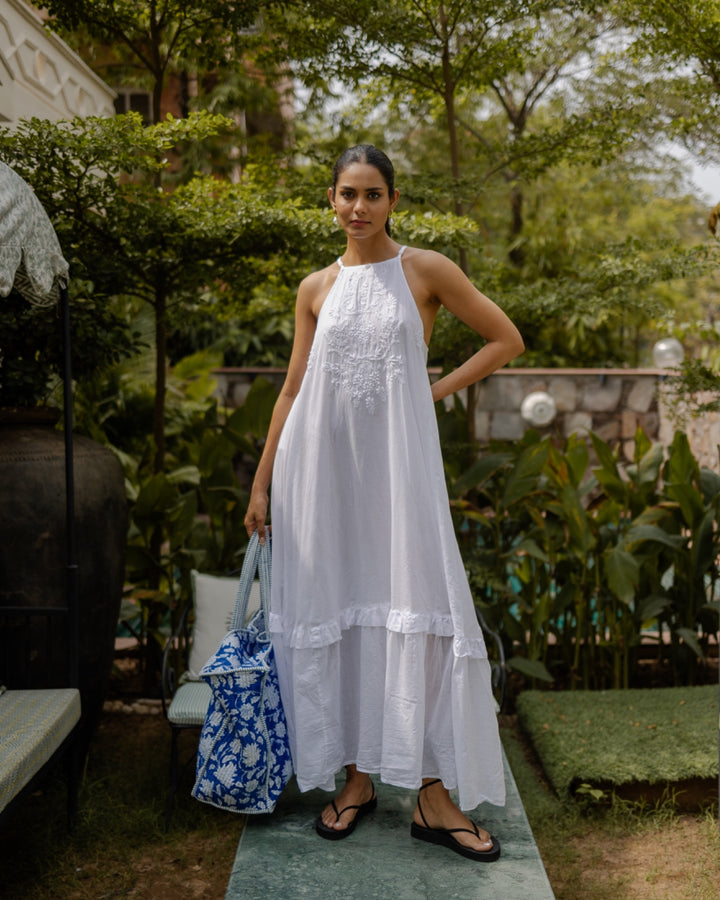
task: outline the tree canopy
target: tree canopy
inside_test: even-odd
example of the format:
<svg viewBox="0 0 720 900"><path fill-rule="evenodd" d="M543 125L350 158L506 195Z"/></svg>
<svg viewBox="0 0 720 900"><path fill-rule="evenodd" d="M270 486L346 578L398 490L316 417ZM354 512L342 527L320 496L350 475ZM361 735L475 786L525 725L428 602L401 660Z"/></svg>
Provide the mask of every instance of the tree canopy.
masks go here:
<svg viewBox="0 0 720 900"><path fill-rule="evenodd" d="M335 255L326 228L307 232L310 222L321 222L330 165L339 149L358 140L375 139L396 158L405 216L403 236L453 253L483 289L504 306L534 336L525 359L547 364L617 364L642 362L643 344L652 342L651 328L691 291L695 306L702 306L704 281L713 264L711 247L698 245L700 210L656 153L660 134L691 132L689 119L676 116L680 96L689 105L696 78L711 86L713 49L698 45L706 17L710 36L716 7L680 1L690 24L684 50L679 50L671 29L683 30L680 12L664 20L666 4L532 0L446 0L369 0L251 5L211 4L160 2L136 4L105 0L49 4L57 24L123 47L148 72L210 67L223 96L233 96L233 77L246 70L250 51L261 73L291 72L300 87L296 147L277 158L249 153L239 185L229 188L222 162L210 181L197 176L208 168L208 148L232 122L214 125L195 137L177 121L143 162L133 158L125 171L143 172L146 181L117 195L133 203L123 226L142 245L163 249L149 255L121 242L113 255L99 258L94 276L99 287L135 273L130 292L145 299L167 295L170 335L191 350L190 330L208 335L207 303L224 323L233 312L263 333L262 311L279 316L270 333L286 341L294 285L304 272ZM454 357L469 345L460 325L440 326L432 358ZM189 184L175 190L161 159L171 154L184 165ZM244 224L248 254L237 252L235 215L246 209L251 220ZM160 177L168 196L151 204ZM304 241L287 238L303 222ZM200 286L208 271L225 274ZM144 139L139 129L131 137L141 149ZM662 86L674 91L663 106ZM187 230L188 248L178 232Z"/></svg>
<svg viewBox="0 0 720 900"><path fill-rule="evenodd" d="M86 46L98 40L111 48L119 62L149 75L152 83L153 119L157 123L161 117L161 98L167 75L184 67L206 72L234 67L242 55L249 31L255 27L259 14L268 5L258 0L231 2L224 0L205 0L198 2L182 0L49 0L44 5L51 17L51 27L86 42Z"/></svg>

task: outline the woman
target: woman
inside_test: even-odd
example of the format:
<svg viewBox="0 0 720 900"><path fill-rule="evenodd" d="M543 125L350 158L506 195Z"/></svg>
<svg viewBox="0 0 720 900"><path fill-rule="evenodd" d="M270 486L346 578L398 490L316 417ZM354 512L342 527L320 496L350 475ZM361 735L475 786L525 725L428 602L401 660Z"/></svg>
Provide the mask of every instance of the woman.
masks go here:
<svg viewBox="0 0 720 900"><path fill-rule="evenodd" d="M485 647L453 530L443 472L433 403L490 374L523 351L522 337L504 313L474 287L456 265L438 252L399 246L390 236L390 217L399 199L389 158L370 144L347 149L335 165L328 198L348 242L341 259L303 279L297 295L295 337L287 377L274 409L265 447L254 481L245 525L265 540L269 484L273 477L273 580L270 624L299 789L335 790L335 774L345 766L346 783L315 822L320 836L335 840L347 837L376 802L371 772L389 784L420 790L411 828L413 837L443 845L471 859L490 861L500 856L499 843L465 817L448 792L457 789L462 809L474 809L481 801L504 804L503 768ZM427 345L441 304L487 340L481 351L431 386L427 374Z"/></svg>

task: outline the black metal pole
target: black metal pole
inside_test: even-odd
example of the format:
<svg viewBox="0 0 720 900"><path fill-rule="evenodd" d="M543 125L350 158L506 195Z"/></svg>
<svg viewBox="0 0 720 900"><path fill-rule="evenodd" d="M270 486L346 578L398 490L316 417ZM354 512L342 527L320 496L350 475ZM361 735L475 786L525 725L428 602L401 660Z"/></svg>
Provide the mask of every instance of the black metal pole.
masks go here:
<svg viewBox="0 0 720 900"><path fill-rule="evenodd" d="M69 297L67 285L60 283L60 296L63 336L64 365L63 402L65 453L66 512L66 550L67 554L66 577L66 585L68 612L69 670L70 686L79 687L79 609L77 551L75 524L73 434L72 377Z"/></svg>

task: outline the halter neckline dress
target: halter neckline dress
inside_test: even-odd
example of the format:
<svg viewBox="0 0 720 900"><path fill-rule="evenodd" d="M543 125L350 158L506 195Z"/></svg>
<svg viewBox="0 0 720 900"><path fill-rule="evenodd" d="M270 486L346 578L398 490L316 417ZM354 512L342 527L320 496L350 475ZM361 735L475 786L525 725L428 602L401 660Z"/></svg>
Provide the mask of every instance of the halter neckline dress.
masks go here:
<svg viewBox="0 0 720 900"><path fill-rule="evenodd" d="M335 774L350 763L390 784L417 790L423 778L439 777L448 789L457 789L460 808L473 810L481 801L504 804L503 764L486 650L454 532L445 482L421 319L402 268L403 247L393 259L348 267L339 260L340 272L320 311L304 378L282 431L275 460L272 485L273 567L270 623L298 788L335 790Z"/></svg>

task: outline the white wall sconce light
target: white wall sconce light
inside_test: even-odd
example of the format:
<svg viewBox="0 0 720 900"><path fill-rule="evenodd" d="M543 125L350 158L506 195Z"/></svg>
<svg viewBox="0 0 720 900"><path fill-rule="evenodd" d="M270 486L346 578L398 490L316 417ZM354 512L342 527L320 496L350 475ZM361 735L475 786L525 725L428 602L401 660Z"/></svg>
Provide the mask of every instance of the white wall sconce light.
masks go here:
<svg viewBox="0 0 720 900"><path fill-rule="evenodd" d="M532 392L525 396L522 402L520 411L522 419L529 425L536 427L545 427L552 423L557 414L557 408L555 400L549 393L541 391Z"/></svg>

